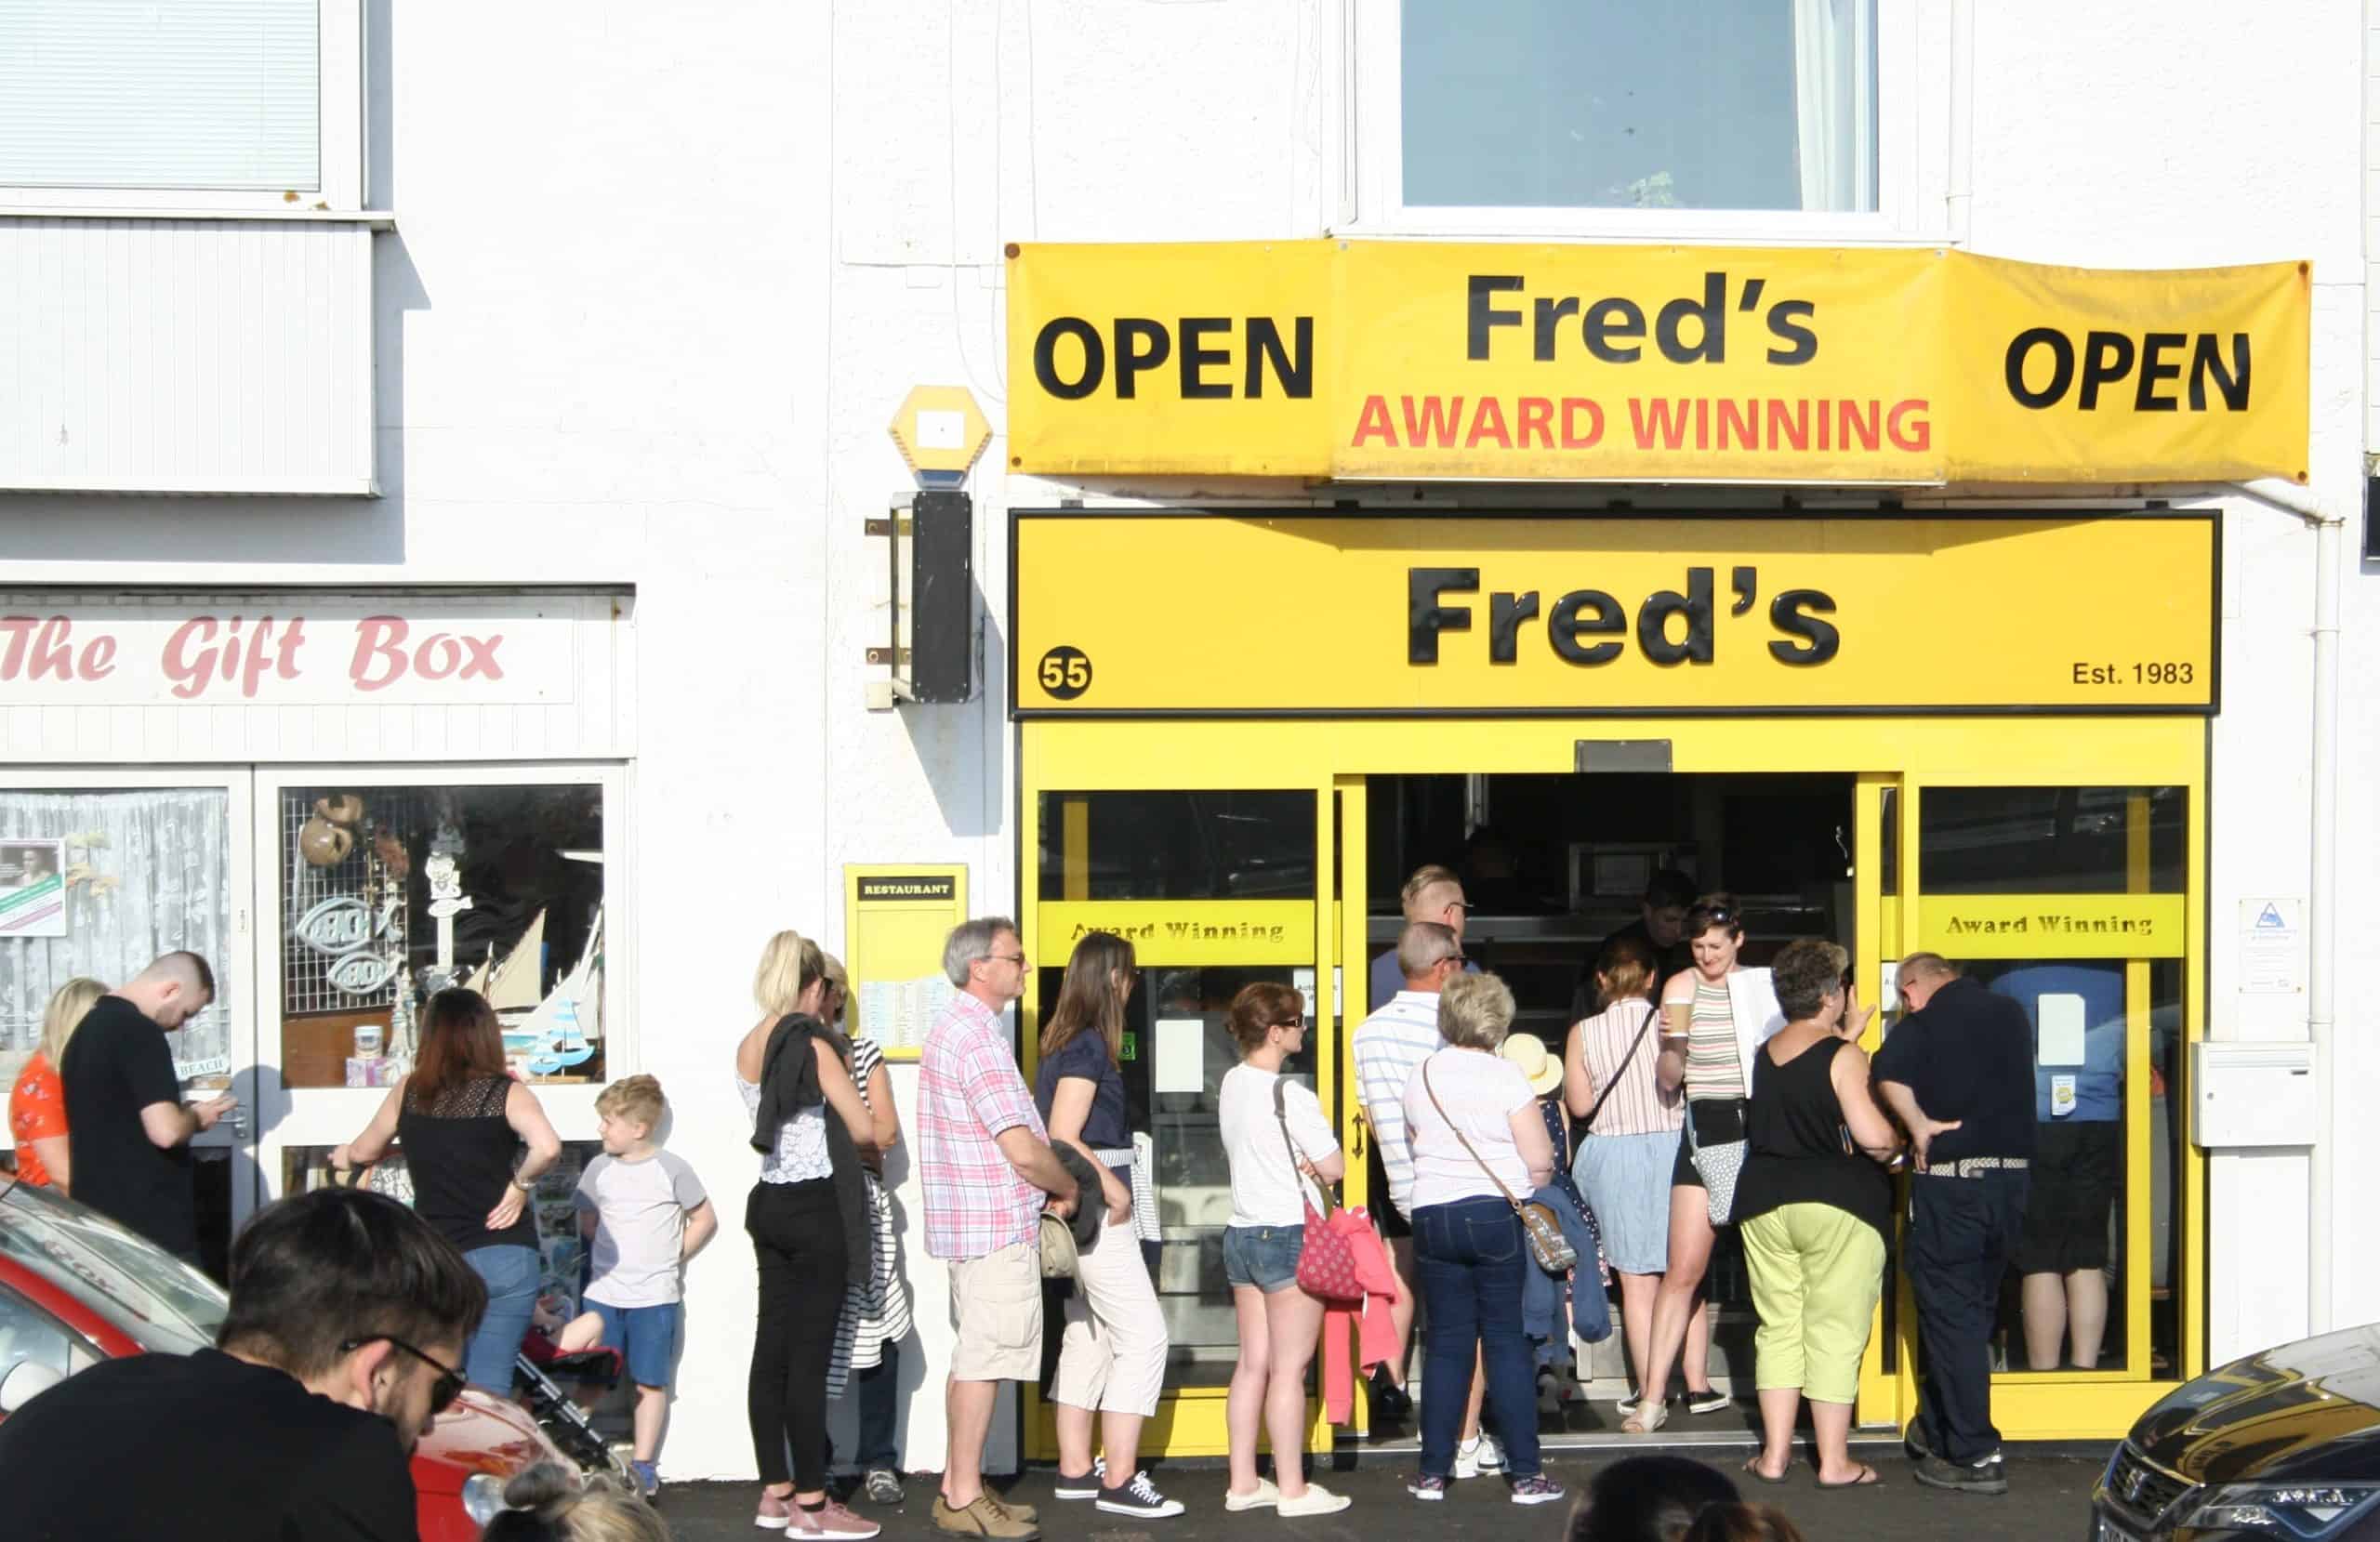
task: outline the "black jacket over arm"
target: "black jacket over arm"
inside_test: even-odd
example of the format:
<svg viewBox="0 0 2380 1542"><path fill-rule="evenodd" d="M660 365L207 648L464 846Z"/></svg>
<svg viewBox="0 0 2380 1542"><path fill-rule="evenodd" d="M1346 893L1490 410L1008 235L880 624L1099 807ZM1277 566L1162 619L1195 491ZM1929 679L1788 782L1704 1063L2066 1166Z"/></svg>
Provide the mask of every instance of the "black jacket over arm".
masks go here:
<svg viewBox="0 0 2380 1542"><path fill-rule="evenodd" d="M774 1152L781 1126L799 1112L826 1104L813 1043L817 1040L840 1058L848 1059L840 1036L813 1015L788 1013L772 1028L764 1051L751 1145L763 1153ZM864 1285L871 1279L874 1253L868 1203L857 1147L840 1114L827 1106L824 1121L835 1190L845 1235L848 1284Z"/></svg>

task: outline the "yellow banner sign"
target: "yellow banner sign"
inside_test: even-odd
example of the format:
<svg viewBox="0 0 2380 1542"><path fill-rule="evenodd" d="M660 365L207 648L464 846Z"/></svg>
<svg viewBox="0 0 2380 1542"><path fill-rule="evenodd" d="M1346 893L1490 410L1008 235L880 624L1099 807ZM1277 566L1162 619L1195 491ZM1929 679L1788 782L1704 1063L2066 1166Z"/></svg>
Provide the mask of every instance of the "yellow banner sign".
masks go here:
<svg viewBox="0 0 2380 1542"><path fill-rule="evenodd" d="M1064 510L1014 514L1013 700L1020 715L1686 716L1726 712L2206 712L2215 706L2216 524L2211 516L1679 519L1111 514Z"/></svg>
<svg viewBox="0 0 2380 1542"><path fill-rule="evenodd" d="M1921 902L1919 948L1954 959L2043 959L2179 957L2185 953L2185 899L2178 893L2129 895L1969 896L1925 895Z"/></svg>
<svg viewBox="0 0 2380 1542"><path fill-rule="evenodd" d="M1313 243L1023 246L1010 263L1010 446L1014 468L1051 475L1249 474L1396 480L1445 478L1937 483L2175 481L2307 475L2310 273L2305 262L2143 273L2053 268L1931 249L1756 249Z"/></svg>

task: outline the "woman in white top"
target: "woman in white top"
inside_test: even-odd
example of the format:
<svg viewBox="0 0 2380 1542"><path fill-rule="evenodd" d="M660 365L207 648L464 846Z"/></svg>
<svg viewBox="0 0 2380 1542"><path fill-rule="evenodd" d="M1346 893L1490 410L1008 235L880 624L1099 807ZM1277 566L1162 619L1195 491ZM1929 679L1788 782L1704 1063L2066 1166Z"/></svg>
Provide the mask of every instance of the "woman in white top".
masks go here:
<svg viewBox="0 0 2380 1542"><path fill-rule="evenodd" d="M1565 1491L1540 1469L1533 1370L1523 1314L1524 1270L1536 1267L1514 1203L1552 1180L1554 1155L1536 1094L1517 1065L1498 1054L1515 1011L1512 992L1498 976L1461 975L1446 983L1439 999L1439 1030L1446 1046L1423 1061L1407 1083L1405 1109L1415 1175L1412 1215L1421 1298L1428 1303L1429 1325L1421 1413L1421 1469L1408 1491L1423 1501L1443 1499L1455 1462L1474 1355L1484 1364L1488 1405L1503 1445L1513 1503L1532 1505L1560 1500Z"/></svg>
<svg viewBox="0 0 2380 1542"><path fill-rule="evenodd" d="M755 976L754 995L763 1015L737 1044L734 1078L756 1125L780 1087L800 1087L766 1147L759 1180L747 1197L745 1222L760 1267L758 1320L747 1389L747 1413L763 1488L755 1523L800 1535L865 1538L879 1530L826 1495L826 1377L849 1286L868 1281L871 1255L863 1251L854 1264L853 1232L868 1248L865 1186L859 1165L876 1153L874 1122L851 1073L848 1044L820 1020L828 988L818 945L787 929L770 939Z"/></svg>
<svg viewBox="0 0 2380 1542"><path fill-rule="evenodd" d="M1566 1060L1566 1104L1580 1126L1572 1176L1600 1224L1606 1254L1620 1280L1626 1350L1636 1388L1646 1385L1656 1297L1666 1267L1673 1169L1684 1113L1682 1092L1660 1086L1656 1010L1649 995L1659 963L1649 942L1624 932L1605 942L1593 974L1601 1010L1574 1026ZM1708 1387L1708 1305L1698 1299L1687 1326L1683 1354L1687 1384ZM1634 1412L1634 1394L1620 1405L1623 1418Z"/></svg>
<svg viewBox="0 0 2380 1542"><path fill-rule="evenodd" d="M1306 1212L1305 1181L1337 1182L1344 1174L1344 1156L1312 1089L1281 1074L1284 1061L1301 1051L1306 1035L1302 995L1280 983L1257 982L1242 988L1229 1007L1228 1022L1243 1058L1221 1081L1218 1123L1231 1177L1233 1212L1223 1240L1223 1269L1233 1290L1240 1348L1226 1402L1229 1467L1226 1509L1236 1511L1273 1507L1283 1516L1311 1516L1342 1510L1350 1501L1303 1479L1306 1375L1317 1340L1325 1306L1297 1285ZM1260 1433L1271 1436L1277 1483L1259 1478L1255 1468Z"/></svg>

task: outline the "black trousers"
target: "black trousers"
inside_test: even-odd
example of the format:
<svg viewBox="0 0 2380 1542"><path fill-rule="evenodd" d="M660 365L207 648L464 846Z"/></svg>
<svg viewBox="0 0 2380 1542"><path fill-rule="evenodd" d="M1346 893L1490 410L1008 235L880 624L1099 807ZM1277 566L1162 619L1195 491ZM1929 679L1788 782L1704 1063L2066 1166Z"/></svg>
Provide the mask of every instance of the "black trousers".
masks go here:
<svg viewBox="0 0 2380 1542"><path fill-rule="evenodd" d="M1917 1309L1924 1367L1919 1416L1921 1432L1930 1449L1952 1462L1974 1463L1998 1453L2001 1436L1991 1421L1990 1345L2002 1280L2022 1236L2029 1177L2022 1170L1960 1178L1917 1175L1911 1181L1912 1213L1905 1257Z"/></svg>
<svg viewBox="0 0 2380 1542"><path fill-rule="evenodd" d="M832 1180L787 1184L756 1183L747 1198L745 1227L754 1242L759 1272L758 1322L747 1388L747 1413L760 1480L766 1484L787 1482L789 1447L791 1478L800 1493L822 1490L826 1481L827 1451L826 1385L838 1320L847 1289L844 1232Z"/></svg>

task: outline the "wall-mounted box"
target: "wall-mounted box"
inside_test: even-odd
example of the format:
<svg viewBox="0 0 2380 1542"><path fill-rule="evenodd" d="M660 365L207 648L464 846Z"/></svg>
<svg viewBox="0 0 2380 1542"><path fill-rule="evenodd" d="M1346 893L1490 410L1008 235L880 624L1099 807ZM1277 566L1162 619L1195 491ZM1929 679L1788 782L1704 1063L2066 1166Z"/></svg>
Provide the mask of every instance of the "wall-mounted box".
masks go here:
<svg viewBox="0 0 2380 1542"><path fill-rule="evenodd" d="M2307 1146L2314 1141L2317 1114L2313 1045L2306 1042L2253 1043L2202 1042L2192 1046L2194 1099L2192 1138L2196 1144L2208 1150Z"/></svg>

